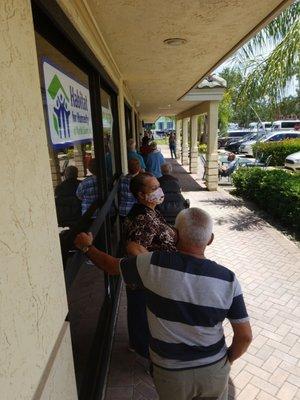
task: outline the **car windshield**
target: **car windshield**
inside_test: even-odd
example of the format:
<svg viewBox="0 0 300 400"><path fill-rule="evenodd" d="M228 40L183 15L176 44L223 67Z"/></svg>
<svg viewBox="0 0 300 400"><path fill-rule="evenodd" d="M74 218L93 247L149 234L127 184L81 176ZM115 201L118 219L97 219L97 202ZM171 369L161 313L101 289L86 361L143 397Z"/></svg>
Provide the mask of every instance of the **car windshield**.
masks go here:
<svg viewBox="0 0 300 400"><path fill-rule="evenodd" d="M254 140L261 141L268 138L272 136L272 134L275 134L273 133L266 134L264 133L260 133L262 134L258 134L257 138Z"/></svg>

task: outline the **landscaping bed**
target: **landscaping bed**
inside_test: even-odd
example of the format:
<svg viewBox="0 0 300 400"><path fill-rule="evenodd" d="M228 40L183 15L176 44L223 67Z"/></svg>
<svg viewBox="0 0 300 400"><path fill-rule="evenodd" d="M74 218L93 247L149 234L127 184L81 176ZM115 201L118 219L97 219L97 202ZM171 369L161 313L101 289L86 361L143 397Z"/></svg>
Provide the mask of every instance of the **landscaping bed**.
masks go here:
<svg viewBox="0 0 300 400"><path fill-rule="evenodd" d="M262 209L266 211L294 232L299 239L300 235L300 174L291 174L283 170L264 170L260 168L241 168L233 174L233 183L235 187L234 194L252 201Z"/></svg>
<svg viewBox="0 0 300 400"><path fill-rule="evenodd" d="M253 147L253 154L259 159L263 162L265 162L267 158L271 155L270 165L275 166L283 166L285 162L285 158L289 155L300 151L300 139L291 139L277 142L257 142Z"/></svg>

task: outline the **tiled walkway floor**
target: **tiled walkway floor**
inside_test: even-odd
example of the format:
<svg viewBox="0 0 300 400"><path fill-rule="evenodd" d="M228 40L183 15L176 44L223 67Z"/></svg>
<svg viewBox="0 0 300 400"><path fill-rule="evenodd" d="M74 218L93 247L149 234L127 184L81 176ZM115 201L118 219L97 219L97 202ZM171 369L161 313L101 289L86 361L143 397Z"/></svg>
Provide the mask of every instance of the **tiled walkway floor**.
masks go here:
<svg viewBox="0 0 300 400"><path fill-rule="evenodd" d="M178 176L184 185L184 196L190 199L191 205L205 209L213 216L215 224L215 241L207 250L207 256L235 271L242 285L253 329L254 339L248 352L233 365L231 372L230 398L241 400L300 400L300 252L297 246L243 205L243 202L222 191L212 192L203 191L199 185L200 181L192 181L192 177L174 163L174 174ZM137 400L158 399L151 378L145 373L141 360L127 350L126 312L126 295L122 294L109 379L106 400ZM225 328L229 343L231 331L227 324ZM192 192L189 188L189 181L192 185Z"/></svg>

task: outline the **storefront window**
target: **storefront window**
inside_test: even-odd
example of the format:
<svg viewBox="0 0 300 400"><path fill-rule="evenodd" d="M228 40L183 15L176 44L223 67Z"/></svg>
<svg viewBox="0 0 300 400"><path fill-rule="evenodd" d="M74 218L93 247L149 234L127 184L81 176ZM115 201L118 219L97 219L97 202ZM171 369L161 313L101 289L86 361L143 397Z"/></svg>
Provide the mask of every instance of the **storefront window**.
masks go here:
<svg viewBox="0 0 300 400"><path fill-rule="evenodd" d="M124 105L125 109L125 120L126 132L126 136L127 140L133 137L132 126L131 110L129 106L125 103Z"/></svg>
<svg viewBox="0 0 300 400"><path fill-rule="evenodd" d="M64 234L68 232L68 228L75 226L82 217L84 202L78 198L78 186L83 180L94 172L89 170L91 160L94 156L94 147L88 75L73 63L41 36L36 32L36 42L39 65L40 79L47 135L47 139L54 191L58 222L61 231L60 235L62 246L64 265L66 269L74 253L68 246L64 247ZM96 331L100 311L106 297L105 276L99 269L92 265L85 263L80 269L74 282L68 290L69 317L74 357L74 362L77 384L79 391L85 375L91 348ZM78 178L70 179L65 169L71 166L78 169ZM107 137L113 120L108 118ZM98 187L94 190L98 194ZM67 182L71 184L61 185Z"/></svg>
<svg viewBox="0 0 300 400"><path fill-rule="evenodd" d="M104 139L105 159L107 180L109 188L111 188L113 183L113 177L116 172L116 167L114 145L114 137L113 132L114 122L112 110L112 102L111 97L102 87L100 92L101 96L102 118Z"/></svg>

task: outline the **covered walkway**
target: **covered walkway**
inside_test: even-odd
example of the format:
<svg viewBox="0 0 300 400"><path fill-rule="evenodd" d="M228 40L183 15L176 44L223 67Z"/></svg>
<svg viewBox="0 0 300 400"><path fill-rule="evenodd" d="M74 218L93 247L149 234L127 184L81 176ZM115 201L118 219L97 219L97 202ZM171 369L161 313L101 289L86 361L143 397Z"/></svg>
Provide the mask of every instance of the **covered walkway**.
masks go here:
<svg viewBox="0 0 300 400"><path fill-rule="evenodd" d="M235 271L242 285L253 328L254 339L247 353L233 365L231 373L230 398L241 400L300 400L300 290L299 278L300 274L299 249L295 244L245 206L241 200L235 198L221 190L214 192L203 191L198 183L174 160L174 175L178 176L183 185L185 197L190 199L192 206L201 207L213 215L215 226L215 241L207 250L207 256ZM145 372L143 361L127 350L126 297L123 290L120 303L119 313L110 370L106 400L135 400L158 399L150 377ZM229 338L231 329L227 325L225 330Z"/></svg>

